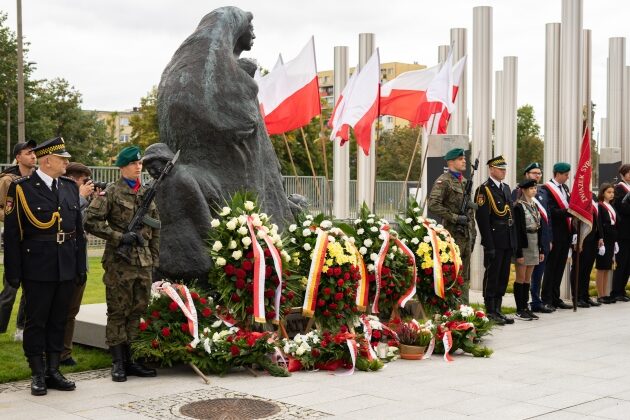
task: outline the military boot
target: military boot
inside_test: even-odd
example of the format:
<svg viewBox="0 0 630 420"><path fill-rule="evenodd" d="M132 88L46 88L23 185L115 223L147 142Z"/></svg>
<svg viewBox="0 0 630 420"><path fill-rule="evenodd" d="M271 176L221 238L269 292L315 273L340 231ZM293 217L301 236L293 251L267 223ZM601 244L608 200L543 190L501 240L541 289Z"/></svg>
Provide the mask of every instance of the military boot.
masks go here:
<svg viewBox="0 0 630 420"><path fill-rule="evenodd" d="M45 380L47 387L51 389L55 389L65 391L71 391L76 389L76 386L74 382L67 379L63 376L59 370L60 360L60 353L47 353L46 358L47 366Z"/></svg>
<svg viewBox="0 0 630 420"><path fill-rule="evenodd" d="M131 354L130 345L127 343L123 345L124 347L124 370L127 376L150 377L156 377L156 369L148 368L141 363L133 360Z"/></svg>
<svg viewBox="0 0 630 420"><path fill-rule="evenodd" d="M505 325L505 321L495 312L494 298L487 298L483 300L485 305L486 310L486 314L489 320L500 326Z"/></svg>
<svg viewBox="0 0 630 420"><path fill-rule="evenodd" d="M41 396L47 394L47 389L45 377L44 372L45 368L44 365L43 354L38 356L29 356L28 361L32 374L31 390L31 394L35 396Z"/></svg>
<svg viewBox="0 0 630 420"><path fill-rule="evenodd" d="M499 298L495 298L495 313L504 320L505 324L514 324L514 319L510 317L507 316L501 312L502 301L502 297L497 297Z"/></svg>
<svg viewBox="0 0 630 420"><path fill-rule="evenodd" d="M110 351L112 355L112 363L111 376L113 381L118 382L126 382L127 378L124 365L124 344L119 344L114 346L110 346Z"/></svg>

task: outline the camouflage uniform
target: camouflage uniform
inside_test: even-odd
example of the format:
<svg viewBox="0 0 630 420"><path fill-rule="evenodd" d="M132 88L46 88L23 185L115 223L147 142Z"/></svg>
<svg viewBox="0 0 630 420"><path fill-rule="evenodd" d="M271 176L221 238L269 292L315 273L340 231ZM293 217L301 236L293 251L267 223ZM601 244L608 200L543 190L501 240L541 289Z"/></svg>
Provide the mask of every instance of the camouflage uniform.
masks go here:
<svg viewBox="0 0 630 420"><path fill-rule="evenodd" d="M453 174L447 172L438 177L430 193L428 200L428 210L433 214L441 218L441 223L451 234L459 247L463 266L462 271L462 275L464 279L464 284L462 287L462 299L464 303L468 303L468 299L470 283L470 259L476 236L474 210L469 207L467 214L468 220L468 226L457 225L457 221L464 197L465 186L468 181L463 176L461 181L456 178Z"/></svg>
<svg viewBox="0 0 630 420"><path fill-rule="evenodd" d="M131 265L115 254L124 231L138 209L146 188L141 186L136 194L122 178L93 200L87 210L85 227L88 232L107 241L102 261L105 272L103 278L106 289L107 315L106 340L109 347L132 341L138 334L139 319L145 312L149 300L153 269L158 266L159 256L159 229L144 225L140 233L144 240L144 246L133 246L131 253ZM158 212L155 203L151 203L148 214L151 218L158 219Z"/></svg>

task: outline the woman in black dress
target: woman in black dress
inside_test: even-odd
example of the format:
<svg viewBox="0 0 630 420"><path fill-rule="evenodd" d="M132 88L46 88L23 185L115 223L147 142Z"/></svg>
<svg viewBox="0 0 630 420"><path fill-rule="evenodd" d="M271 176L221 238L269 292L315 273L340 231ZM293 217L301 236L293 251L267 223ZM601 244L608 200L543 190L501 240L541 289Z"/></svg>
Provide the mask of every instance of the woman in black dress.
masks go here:
<svg viewBox="0 0 630 420"><path fill-rule="evenodd" d="M613 261L617 248L616 212L611 203L614 198L614 186L609 183L605 183L600 186L598 197L599 205L598 216L601 228L601 235L604 241L603 245L599 250L596 260L596 267L597 271L596 278L596 282L598 293L598 302L607 304L615 303L615 299L607 295L607 284L610 273L613 267Z"/></svg>

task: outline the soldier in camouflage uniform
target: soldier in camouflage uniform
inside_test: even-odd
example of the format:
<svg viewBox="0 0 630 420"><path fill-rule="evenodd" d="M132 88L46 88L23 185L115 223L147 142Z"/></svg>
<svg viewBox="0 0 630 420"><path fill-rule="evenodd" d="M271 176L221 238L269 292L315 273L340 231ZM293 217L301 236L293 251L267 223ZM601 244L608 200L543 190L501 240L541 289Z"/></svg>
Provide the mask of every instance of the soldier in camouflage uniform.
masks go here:
<svg viewBox="0 0 630 420"><path fill-rule="evenodd" d="M459 246L462 263L462 276L464 280L462 287L462 299L464 303L468 304L470 281L470 259L476 236L475 220L474 215L475 203L470 203L467 214L459 214L464 198L464 193L466 185L469 181L462 175L466 168L466 161L464 150L460 148L455 148L446 153L444 158L447 162L448 171L438 177L428 198L428 210L433 214L441 218L441 223L451 234Z"/></svg>
<svg viewBox="0 0 630 420"><path fill-rule="evenodd" d="M115 165L121 169L121 179L110 185L92 201L87 210L85 227L88 232L107 241L102 260L104 271L103 281L106 287L107 316L106 341L112 354L112 380L118 382L126 381L127 375L146 377L155 376L156 372L131 359L129 344L137 337L139 329L139 320L146 310L149 301L153 269L157 267L159 258L159 222L156 204L152 203L148 214L153 221L149 225L145 224L139 232L125 232L128 225L141 204L145 190L140 181L142 166L140 149L132 145L124 149L119 154ZM120 244L131 245L131 263L127 262L115 253Z"/></svg>

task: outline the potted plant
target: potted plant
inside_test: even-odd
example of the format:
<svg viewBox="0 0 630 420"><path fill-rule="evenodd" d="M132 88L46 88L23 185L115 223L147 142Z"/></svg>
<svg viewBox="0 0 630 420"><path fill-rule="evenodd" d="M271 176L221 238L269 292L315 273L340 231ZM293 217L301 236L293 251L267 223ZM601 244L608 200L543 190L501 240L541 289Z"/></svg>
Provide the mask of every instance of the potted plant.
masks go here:
<svg viewBox="0 0 630 420"><path fill-rule="evenodd" d="M409 321L402 321L394 325L400 344L399 350L401 359L418 360L421 360L427 347L433 337L432 331L428 328L424 327L414 320Z"/></svg>

